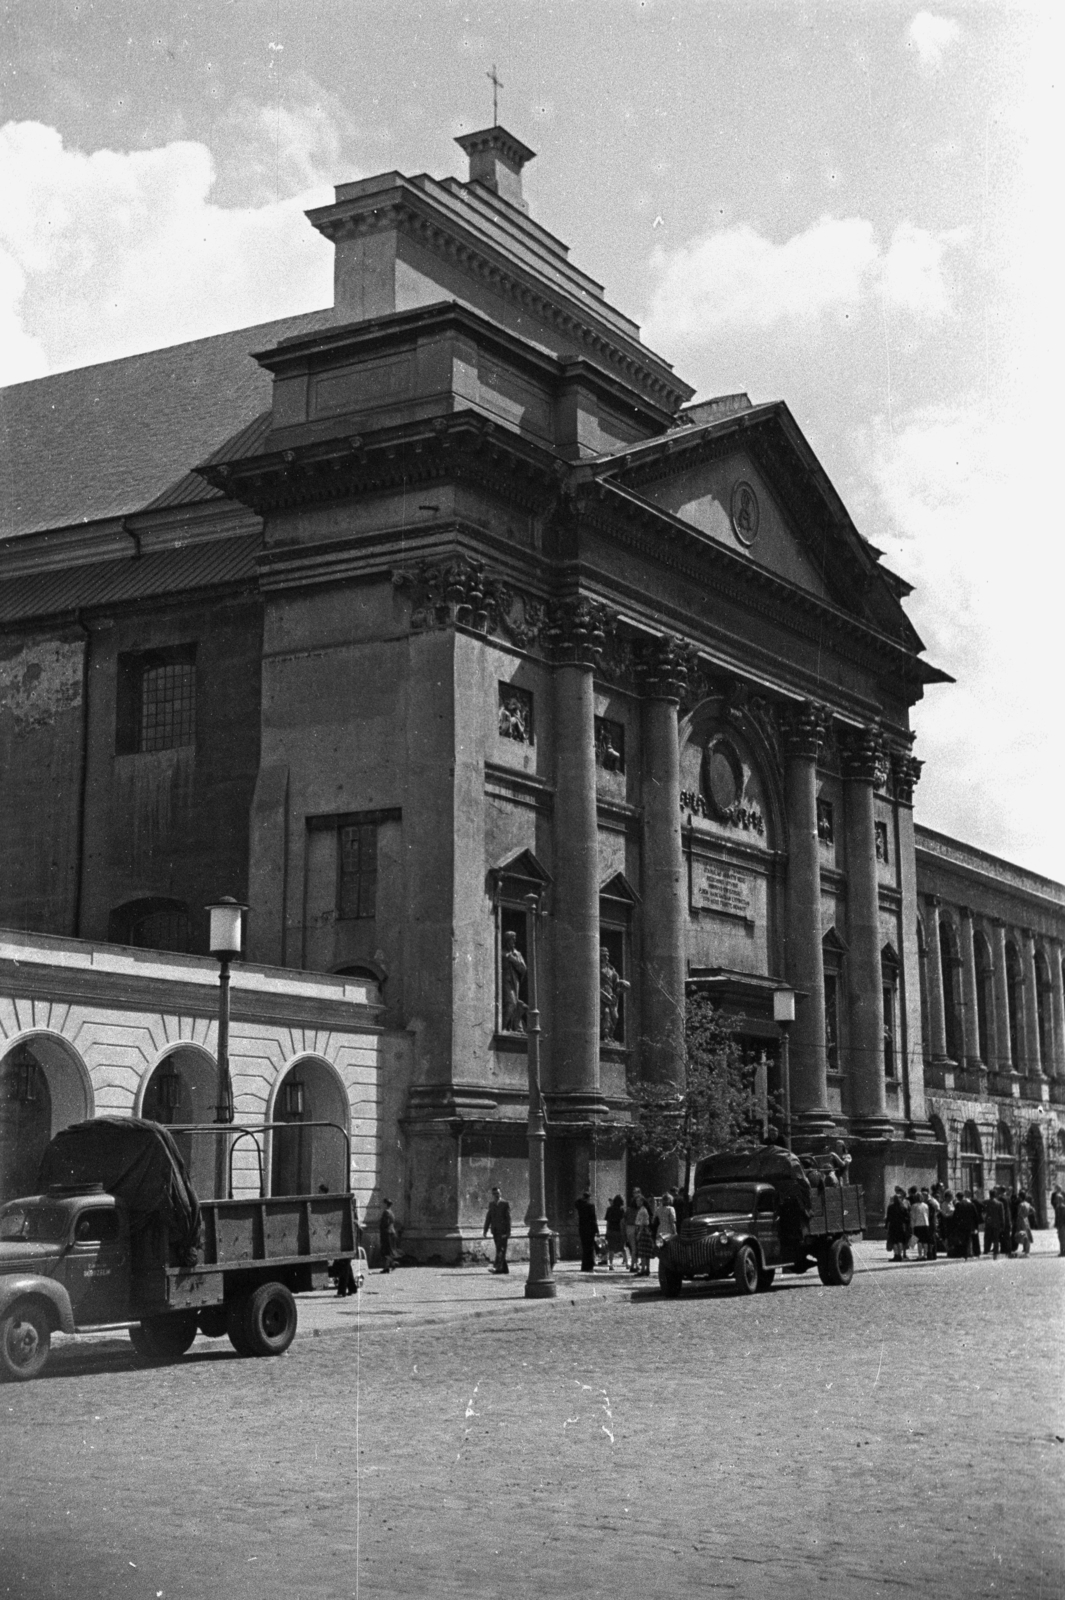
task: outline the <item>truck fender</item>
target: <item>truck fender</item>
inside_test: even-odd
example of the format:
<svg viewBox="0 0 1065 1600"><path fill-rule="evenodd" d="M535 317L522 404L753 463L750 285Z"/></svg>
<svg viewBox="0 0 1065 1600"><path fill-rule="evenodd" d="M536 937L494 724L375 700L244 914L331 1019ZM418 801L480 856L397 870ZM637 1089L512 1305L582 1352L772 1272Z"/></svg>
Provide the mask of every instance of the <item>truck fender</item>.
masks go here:
<svg viewBox="0 0 1065 1600"><path fill-rule="evenodd" d="M0 1318L4 1317L13 1302L27 1296L46 1301L53 1310L58 1330L65 1334L74 1334L75 1326L70 1299L66 1289L52 1279L38 1274L26 1273L0 1277Z"/></svg>

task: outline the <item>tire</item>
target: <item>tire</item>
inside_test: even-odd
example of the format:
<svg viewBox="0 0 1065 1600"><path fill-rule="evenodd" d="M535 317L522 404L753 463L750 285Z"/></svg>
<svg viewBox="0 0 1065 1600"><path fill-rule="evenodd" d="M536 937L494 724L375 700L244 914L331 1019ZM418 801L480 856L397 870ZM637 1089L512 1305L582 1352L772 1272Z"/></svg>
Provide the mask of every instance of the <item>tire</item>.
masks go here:
<svg viewBox="0 0 1065 1600"><path fill-rule="evenodd" d="M205 1337L215 1339L224 1337L228 1330L228 1319L227 1308L223 1305L210 1307L202 1311L198 1315L199 1328Z"/></svg>
<svg viewBox="0 0 1065 1600"><path fill-rule="evenodd" d="M776 1275L775 1269L764 1269L759 1271L757 1288L759 1293L764 1293L771 1289Z"/></svg>
<svg viewBox="0 0 1065 1600"><path fill-rule="evenodd" d="M38 1376L46 1364L50 1349L51 1326L48 1314L41 1305L30 1300L22 1300L14 1303L0 1320L0 1377L8 1381L27 1381Z"/></svg>
<svg viewBox="0 0 1065 1600"><path fill-rule="evenodd" d="M249 1296L242 1296L226 1304L226 1332L230 1342L237 1354L242 1357L250 1357L253 1353L245 1332L245 1324L248 1306Z"/></svg>
<svg viewBox="0 0 1065 1600"><path fill-rule="evenodd" d="M679 1296L683 1282L683 1276L660 1261L658 1271L659 1284L662 1293L666 1296L671 1298Z"/></svg>
<svg viewBox="0 0 1065 1600"><path fill-rule="evenodd" d="M251 1355L259 1357L278 1356L284 1353L291 1344L297 1330L297 1311L295 1301L289 1289L276 1281L259 1286L247 1300L242 1330Z"/></svg>
<svg viewBox="0 0 1065 1600"><path fill-rule="evenodd" d="M198 1319L195 1311L163 1314L145 1319L130 1327L129 1334L135 1351L142 1361L156 1363L175 1361L185 1354L191 1346L198 1330Z"/></svg>
<svg viewBox="0 0 1065 1600"><path fill-rule="evenodd" d="M738 1251L734 1265L733 1273L738 1293L742 1295L754 1295L758 1290L761 1271L757 1252L752 1245L742 1245Z"/></svg>
<svg viewBox="0 0 1065 1600"><path fill-rule="evenodd" d="M853 1279L854 1271L854 1260L852 1247L846 1238L840 1238L832 1241L818 1256L818 1272L822 1283L827 1286L848 1286Z"/></svg>

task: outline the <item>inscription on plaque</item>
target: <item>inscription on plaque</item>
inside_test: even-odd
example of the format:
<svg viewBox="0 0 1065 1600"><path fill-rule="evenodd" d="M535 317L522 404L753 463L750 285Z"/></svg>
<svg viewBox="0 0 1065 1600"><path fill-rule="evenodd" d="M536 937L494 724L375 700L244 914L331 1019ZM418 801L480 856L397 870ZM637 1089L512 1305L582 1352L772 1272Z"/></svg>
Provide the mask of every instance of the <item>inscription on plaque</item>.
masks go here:
<svg viewBox="0 0 1065 1600"><path fill-rule="evenodd" d="M747 876L734 868L717 863L695 862L692 869L693 903L698 909L713 911L749 918L751 913L750 883Z"/></svg>

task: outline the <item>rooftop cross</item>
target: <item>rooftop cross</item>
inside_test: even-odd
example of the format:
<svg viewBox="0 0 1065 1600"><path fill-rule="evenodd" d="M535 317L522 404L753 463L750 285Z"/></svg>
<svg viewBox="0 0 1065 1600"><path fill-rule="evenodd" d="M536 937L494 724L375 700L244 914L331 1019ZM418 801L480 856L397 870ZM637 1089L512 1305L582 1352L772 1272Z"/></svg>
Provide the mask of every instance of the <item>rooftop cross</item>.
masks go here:
<svg viewBox="0 0 1065 1600"><path fill-rule="evenodd" d="M486 75L493 85L493 125L497 126L499 122L498 113L498 92L504 85L497 75L497 69L494 63L491 69Z"/></svg>

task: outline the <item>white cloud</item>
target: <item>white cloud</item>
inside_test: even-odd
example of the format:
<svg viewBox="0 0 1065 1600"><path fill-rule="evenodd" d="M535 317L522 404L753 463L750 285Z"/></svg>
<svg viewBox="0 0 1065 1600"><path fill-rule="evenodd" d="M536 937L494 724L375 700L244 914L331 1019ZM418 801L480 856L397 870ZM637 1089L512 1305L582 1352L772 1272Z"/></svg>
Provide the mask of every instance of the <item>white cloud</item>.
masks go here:
<svg viewBox="0 0 1065 1600"><path fill-rule="evenodd" d="M892 434L881 420L853 437L855 456L875 495L860 521L893 566L916 585L907 608L928 649L928 658L957 677L956 685L931 688L914 712L918 753L928 764L918 794L918 820L1051 876L1065 879L1065 846L1055 804L1064 762L1058 732L1060 657L1058 522L1050 424L1042 434L1031 414L974 400L964 404L926 408L904 417Z"/></svg>
<svg viewBox="0 0 1065 1600"><path fill-rule="evenodd" d="M961 232L933 233L903 221L885 250L871 222L860 218L838 219L826 216L803 232L778 245L746 225L718 229L671 251L659 249L652 258L652 272L657 279L645 332L651 346L683 340L697 346L723 331L762 331L788 324L813 327L825 315L848 319L881 294L893 307L934 318L950 311L951 295L943 264L947 248L962 242Z"/></svg>
<svg viewBox="0 0 1065 1600"><path fill-rule="evenodd" d="M203 144L180 140L155 149L127 152L102 150L87 154L65 147L56 129L27 121L0 127L0 382L38 375L45 367L81 365L330 304L332 251L303 218L304 206L329 197L320 191L265 203L223 206L212 197L216 169L210 152ZM290 126L290 151L299 148L298 130Z"/></svg>
<svg viewBox="0 0 1065 1600"><path fill-rule="evenodd" d="M961 37L961 28L956 20L935 15L927 11L921 11L913 19L907 32L908 44L917 51L922 66L931 69L941 66L946 50Z"/></svg>

